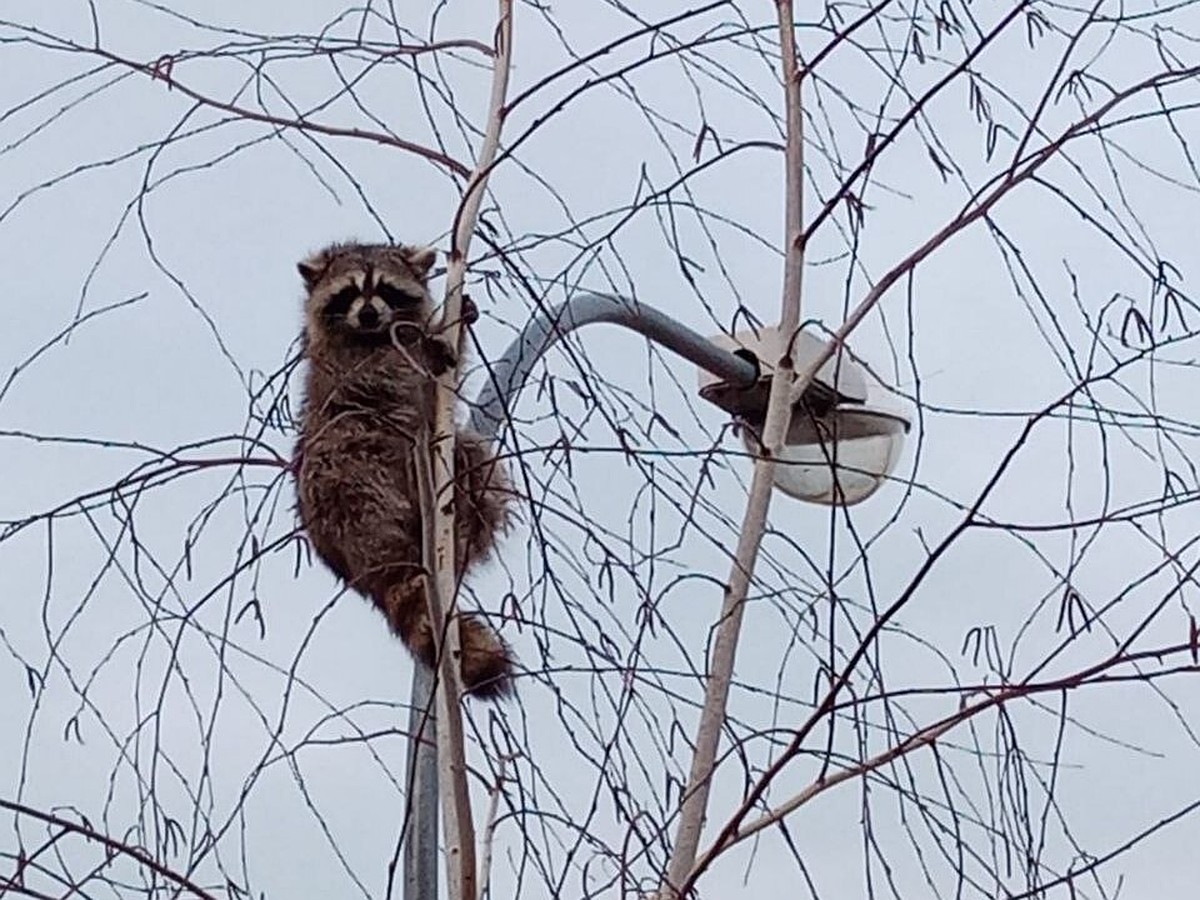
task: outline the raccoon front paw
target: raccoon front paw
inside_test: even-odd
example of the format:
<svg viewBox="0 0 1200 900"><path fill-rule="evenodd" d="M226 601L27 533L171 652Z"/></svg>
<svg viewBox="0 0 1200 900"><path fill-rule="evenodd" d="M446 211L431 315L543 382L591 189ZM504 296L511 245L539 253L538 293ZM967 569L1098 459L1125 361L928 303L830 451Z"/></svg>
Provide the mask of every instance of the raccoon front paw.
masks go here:
<svg viewBox="0 0 1200 900"><path fill-rule="evenodd" d="M461 321L463 325L469 326L473 325L479 320L480 314L478 306L468 294L464 294L462 298L461 315Z"/></svg>
<svg viewBox="0 0 1200 900"><path fill-rule="evenodd" d="M390 336L394 346L408 348L417 345L422 339L426 337L424 329L415 323L409 322L394 322L390 328Z"/></svg>
<svg viewBox="0 0 1200 900"><path fill-rule="evenodd" d="M426 337L423 342L423 349L427 366L431 374L438 377L458 366L458 354L448 341L440 337Z"/></svg>

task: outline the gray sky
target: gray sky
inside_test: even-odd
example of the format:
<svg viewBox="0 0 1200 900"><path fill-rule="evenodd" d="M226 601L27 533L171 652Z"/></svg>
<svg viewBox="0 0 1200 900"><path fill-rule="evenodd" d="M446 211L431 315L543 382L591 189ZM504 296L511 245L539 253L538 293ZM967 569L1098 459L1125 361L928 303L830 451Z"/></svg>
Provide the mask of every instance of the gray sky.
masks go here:
<svg viewBox="0 0 1200 900"><path fill-rule="evenodd" d="M292 487L275 468L216 465L143 492L132 516L104 506L37 523L0 540L0 771L10 773L0 795L42 809L74 807L106 831L148 844L162 836L148 791L195 846L206 818L223 830L216 853L231 878L265 896L381 896L403 806L403 725L412 663L375 612L288 546L228 583L234 565L293 529ZM93 42L88 4L0 4L0 257L8 274L0 369L4 376L75 320L79 327L22 368L0 397L0 521L19 521L112 485L159 452L228 434L232 438L182 455L212 461L243 454L233 436L258 432L246 398L291 355L301 316L296 260L325 241L352 237L446 244L458 188L439 168L394 148L237 122L127 68L112 68L19 109L17 105L102 60L28 43ZM570 898L607 884L615 868L600 846L637 852L685 775L705 647L729 570L750 464L726 454L702 481L708 450L738 452L717 411L694 399L695 372L631 336L599 327L547 361L552 381L526 390L509 443L538 502L470 592L493 615L512 593L526 623L502 625L526 668L517 702L494 710L472 704L473 762L486 774L503 751L522 753L501 809L525 810L531 850L522 856L516 815L498 827L492 896L546 897L549 878ZM1138 267L1152 245L1184 293L1193 274L1197 176L1163 121L1147 119L1042 171L1132 250L1127 257L1045 188L1027 184L996 207L993 225L974 224L891 290L851 344L920 416L895 483L845 517L778 498L746 621L731 707L749 766L761 770L807 713L831 634L827 578L838 581L834 639L843 651L903 589L976 497L1029 418L1090 372L1132 355L1116 339L1130 306L1162 323L1163 299ZM640 202L690 169L697 130L707 122L726 149L742 141L779 141L780 92L762 31L696 57L670 57L584 93L543 125L494 176L483 219L534 292L555 303L576 287L633 294L707 334L729 327L739 303L767 323L779 314L783 157L771 148L744 148L650 205ZM1155 683L1096 685L1070 692L1060 744L1060 693L984 714L870 783L847 782L788 819L788 834L819 897L936 896L1002 895L983 868L1004 872L1004 889L1022 889L1024 859L1004 860L994 830L1042 845L1043 880L1114 848L1198 797L1195 691L1184 673ZM1187 501L1159 516L1056 530L975 529L956 539L870 654L892 691L998 681L962 649L970 629L990 626L1012 679L1021 679L1066 640L1039 680L1069 675L1105 659L1167 597L1135 649L1184 643L1195 585L1180 583L1200 521ZM1184 339L1095 388L1095 404L1041 422L983 508L982 518L1033 525L1087 520L1161 498L1166 467L1194 497L1194 342ZM802 314L834 328L879 276L946 223L970 195L957 175L939 176L926 141L976 190L1014 151L1004 132L992 162L965 83L951 87L875 166L863 232L853 242L844 212L825 224L810 246ZM199 93L282 114L326 103L340 84L328 57L295 53L249 85L252 34L315 35L339 15L338 3L164 4L96 1L103 49L132 61L226 46L222 56L176 61L172 76ZM408 68L380 65L311 120L395 133L468 161L479 136L458 127L437 85L449 85L464 123L481 124L488 76L471 56L423 65L424 97ZM883 75L888 53L834 55L809 93L809 217L837 182L830 158L856 166L880 103L893 118L910 105ZM593 3L517 9L513 97L570 60L636 27L615 3ZM1192 897L1197 821L1186 817L1076 886L1083 896ZM996 120L1017 131L1057 60L1061 36L1029 48L1022 25L980 57L978 79ZM771 831L730 853L701 883L706 897L810 896L787 840ZM479 241L472 290L485 316L476 330L485 357L499 355L532 308L529 294ZM1123 86L1162 68L1144 34L1094 28L1072 59L1101 55L1096 72ZM892 745L878 707L834 730L834 768ZM975 861L960 895L951 876L955 843L892 786L920 789L939 824L948 793ZM439 13L436 38L492 39L493 4L455 1ZM889 709L902 736L956 711L957 695L908 696ZM820 728L769 795L779 803L817 777L829 734ZM586 77L574 73L515 107L505 127L511 142ZM1067 585L1105 617L1073 641L1054 627ZM728 759L717 778L709 824L722 824L746 787L742 760ZM928 64L903 63L914 96L945 72L927 33ZM639 39L596 62L602 75L667 44ZM1017 728L1026 768L992 755L1007 725ZM675 29L684 38L736 21L728 8ZM41 841L28 821L5 827L4 852ZM1068 96L1046 110L1048 135L1080 115ZM427 37L427 4L404 4L400 20ZM769 26L773 4L745 2L743 24ZM272 423L261 440L285 457L293 438ZM654 841L631 867L643 879L663 857ZM902 18L886 25L897 66L908 30ZM1198 17L1185 8L1160 23L1194 35ZM635 465L616 452L618 427L643 451ZM99 858L78 842L62 852L78 868ZM265 635L238 611L253 597L261 604ZM566 433L576 453L531 452ZM1185 339L1195 312L1156 335ZM362 10L328 32L353 39ZM863 843L863 805L869 805L876 847ZM194 875L207 885L217 877L211 854ZM805 53L826 40L811 28L799 33ZM340 57L344 77L362 72L362 60ZM1155 415L1172 424L1168 437L1146 427ZM646 2L638 14L661 18L668 6ZM1174 125L1191 136L1196 119L1184 111ZM864 670L852 690L878 694ZM31 696L26 665L46 678ZM389 40L371 16L368 38Z"/></svg>

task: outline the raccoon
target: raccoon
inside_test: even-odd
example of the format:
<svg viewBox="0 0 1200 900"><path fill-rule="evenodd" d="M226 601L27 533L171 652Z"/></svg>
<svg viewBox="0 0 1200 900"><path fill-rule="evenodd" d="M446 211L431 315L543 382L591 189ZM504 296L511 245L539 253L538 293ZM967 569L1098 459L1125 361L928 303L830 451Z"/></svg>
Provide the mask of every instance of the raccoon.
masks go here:
<svg viewBox="0 0 1200 900"><path fill-rule="evenodd" d="M303 345L308 364L295 466L300 520L317 555L338 577L373 602L414 655L429 666L435 665L436 643L429 619L422 559L423 527L415 469L415 440L432 432L432 388L438 347L449 350L429 334L434 305L427 287L427 275L437 256L434 248L347 243L330 245L297 265L307 291ZM455 441L455 554L459 579L488 556L509 522L510 482L485 437L461 428ZM491 698L511 693L514 659L509 647L485 621L463 613L460 618L462 645L461 670L464 687L474 697Z"/></svg>

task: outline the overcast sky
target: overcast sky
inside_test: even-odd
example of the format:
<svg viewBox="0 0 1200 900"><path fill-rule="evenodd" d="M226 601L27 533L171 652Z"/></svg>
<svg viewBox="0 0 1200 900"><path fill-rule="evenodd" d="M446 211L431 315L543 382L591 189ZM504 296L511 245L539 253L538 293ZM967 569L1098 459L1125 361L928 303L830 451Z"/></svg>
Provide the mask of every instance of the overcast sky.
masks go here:
<svg viewBox="0 0 1200 900"><path fill-rule="evenodd" d="M391 132L469 163L486 108L489 75L478 53L368 67L362 54L307 53L305 35L354 40L364 16L333 2L0 4L0 249L6 293L0 349L0 753L1 797L46 810L72 808L112 835L151 846L175 818L184 848L164 861L220 891L219 871L265 897L382 897L403 807L403 735L412 662L370 605L347 593L293 541L292 484L271 460L290 456L300 379L269 381L295 354L302 296L294 262L331 239L396 240L445 248L460 186L440 167L394 147L238 121L120 63L81 78L107 60L60 44L93 45L93 12L104 52L137 63L180 53L171 76L206 97L346 128ZM1039 423L985 504L982 519L1036 526L1089 521L1139 503L1153 513L1170 470L1181 502L1159 516L1057 529L972 529L954 541L868 656L893 691L998 681L996 669L963 649L971 629L990 628L1009 677L1024 679L1060 644L1041 681L1103 661L1149 615L1135 649L1186 642L1199 519L1188 502L1195 494L1195 310L1173 315L1142 269L1157 257L1182 295L1194 273L1198 177L1179 141L1197 133L1189 112L1130 124L1109 147L1081 142L1043 172L1078 208L1029 183L894 286L851 343L892 391L880 397L917 420L894 482L847 516L777 497L744 629L731 708L746 755L723 762L709 820L719 825L810 707L831 636L845 655L974 502L1032 415L1134 351L1117 340L1132 307L1174 344L1098 384L1090 398ZM750 470L719 411L694 398L694 369L634 336L598 325L553 355L522 398L504 448L522 460L518 481L536 500L465 601L494 614L523 662L517 701L494 709L470 703L474 763L491 779L501 753L517 753L497 832L492 896L621 896L609 850L627 848L635 878L647 878L665 851L651 829L677 801L699 700L705 648L727 578ZM765 323L779 316L783 165L773 43L771 2L719 9L674 28L677 39L763 25L698 57L673 55L588 89L544 122L494 174L472 269L481 357L499 356L537 301L558 302L577 287L634 295L706 334L731 328L740 304ZM1007 860L997 831L1038 851L1041 881L1107 852L1199 798L1196 688L1184 673L1155 683L1097 685L982 715L873 781L845 783L726 858L700 884L712 896L897 896L1003 896L1028 884L1020 849ZM857 236L844 208L818 231L808 252L802 316L835 328L876 279L944 225L1015 150L1003 128L994 160L965 81L945 91L877 163ZM900 64L914 97L946 72L923 6L925 66L913 61L907 7L862 38L875 51L839 50L809 87L808 218L861 157L881 105L888 124L911 104L885 73ZM517 7L512 96L674 5L596 2ZM1082 896L1191 898L1200 825L1186 816L1076 886ZM981 56L976 83L995 120L1018 135L1066 41L1052 33L1031 49L1022 23ZM1119 86L1162 69L1148 34L1200 32L1188 8L1126 29L1095 26L1071 58ZM830 740L835 768L896 743L878 709L815 735L769 796L779 803L814 780ZM670 45L641 37L520 101L504 126L511 142L582 84ZM113 503L71 504L184 446L176 458L208 462ZM434 38L492 41L494 4L456 0L438 11ZM958 694L913 695L888 709L899 735L955 712ZM1105 617L1077 638L1058 628L1061 597L1072 591ZM428 3L395 4L411 42L431 36ZM4 853L40 846L42 828L24 819L5 826ZM1054 135L1081 113L1069 94L1047 108L1044 134ZM754 141L675 187L707 125L700 162ZM951 7L986 31L1008 5ZM54 866L80 871L100 857L77 841ZM1018 730L1024 768L995 754L1008 727ZM367 41L396 41L376 8L365 15ZM956 841L966 844L968 882L956 893ZM823 47L828 32L802 28L802 51ZM1196 45L1171 37L1166 46L1192 64ZM864 667L851 689L880 693ZM220 832L215 851L203 847L204 825ZM945 58L962 58L957 38L945 37ZM60 517L7 527L63 506ZM567 436L573 452L539 450ZM1165 95L1186 104L1191 81Z"/></svg>

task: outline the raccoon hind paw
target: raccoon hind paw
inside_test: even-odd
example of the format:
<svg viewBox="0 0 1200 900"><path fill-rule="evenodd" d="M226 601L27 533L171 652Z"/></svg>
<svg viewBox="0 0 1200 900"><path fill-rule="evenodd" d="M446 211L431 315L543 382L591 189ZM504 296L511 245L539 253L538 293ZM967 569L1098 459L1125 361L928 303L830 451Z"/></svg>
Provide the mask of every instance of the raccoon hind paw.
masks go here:
<svg viewBox="0 0 1200 900"><path fill-rule="evenodd" d="M513 678L515 659L509 646L488 624L473 616L463 616L460 626L462 648L462 680L466 692L478 699L498 699L512 695L514 691Z"/></svg>

